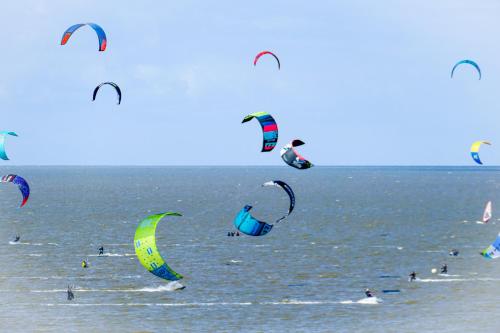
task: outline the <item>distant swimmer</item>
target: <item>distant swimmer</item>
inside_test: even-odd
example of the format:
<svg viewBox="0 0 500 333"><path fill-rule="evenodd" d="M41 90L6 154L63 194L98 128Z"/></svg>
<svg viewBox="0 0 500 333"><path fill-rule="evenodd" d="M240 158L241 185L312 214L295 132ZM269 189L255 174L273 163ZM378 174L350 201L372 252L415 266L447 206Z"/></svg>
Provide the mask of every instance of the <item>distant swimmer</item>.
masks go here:
<svg viewBox="0 0 500 333"><path fill-rule="evenodd" d="M448 270L447 265L446 263L442 265L441 270L441 274L447 274Z"/></svg>
<svg viewBox="0 0 500 333"><path fill-rule="evenodd" d="M365 290L365 294L367 298L374 297L372 291L370 291L367 287Z"/></svg>
<svg viewBox="0 0 500 333"><path fill-rule="evenodd" d="M240 236L240 233L238 232L236 232L236 236Z"/></svg>
<svg viewBox="0 0 500 333"><path fill-rule="evenodd" d="M18 242L20 239L20 235L16 235L15 240L14 238L14 242Z"/></svg>
<svg viewBox="0 0 500 333"><path fill-rule="evenodd" d="M413 271L409 274L409 282L415 281L416 279L416 273L417 272Z"/></svg>
<svg viewBox="0 0 500 333"><path fill-rule="evenodd" d="M450 256L458 256L459 252L457 249L452 249L449 253Z"/></svg>
<svg viewBox="0 0 500 333"><path fill-rule="evenodd" d="M103 255L104 253L104 249L102 245L98 248L99 252L99 255Z"/></svg>
<svg viewBox="0 0 500 333"><path fill-rule="evenodd" d="M231 235L230 231L229 233L228 231L227 236L230 237Z"/></svg>
<svg viewBox="0 0 500 333"><path fill-rule="evenodd" d="M74 295L72 291L72 289L70 285L68 285L67 294L67 300L71 300L70 301L74 299Z"/></svg>
<svg viewBox="0 0 500 333"><path fill-rule="evenodd" d="M82 268L88 268L89 265L88 265L87 261L83 260L81 264Z"/></svg>

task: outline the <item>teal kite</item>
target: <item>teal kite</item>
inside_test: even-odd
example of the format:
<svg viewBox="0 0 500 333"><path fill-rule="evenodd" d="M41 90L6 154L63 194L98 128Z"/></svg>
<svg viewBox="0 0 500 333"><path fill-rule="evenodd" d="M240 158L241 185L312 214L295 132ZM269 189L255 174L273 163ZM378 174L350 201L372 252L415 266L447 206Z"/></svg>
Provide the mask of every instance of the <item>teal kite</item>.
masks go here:
<svg viewBox="0 0 500 333"><path fill-rule="evenodd" d="M19 136L14 132L6 131L0 131L0 158L4 160L9 160L9 159L6 154L5 149L5 139L6 135L17 136L15 137Z"/></svg>

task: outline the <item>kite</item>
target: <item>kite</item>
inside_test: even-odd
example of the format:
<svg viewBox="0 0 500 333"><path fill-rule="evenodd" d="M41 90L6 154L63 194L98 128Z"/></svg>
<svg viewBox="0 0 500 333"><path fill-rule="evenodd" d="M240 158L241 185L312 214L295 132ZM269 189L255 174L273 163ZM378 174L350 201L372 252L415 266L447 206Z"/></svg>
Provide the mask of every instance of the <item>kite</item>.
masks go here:
<svg viewBox="0 0 500 333"><path fill-rule="evenodd" d="M286 145L281 149L280 153L283 160L289 165L295 168L300 169L305 169L312 168L313 164L300 155L294 147L297 147L305 144L302 140L296 139Z"/></svg>
<svg viewBox="0 0 500 333"><path fill-rule="evenodd" d="M151 273L159 277L171 281L182 280L183 276L171 269L161 256L157 247L155 233L158 222L165 216L182 216L181 214L174 212L167 212L149 216L140 222L136 230L134 240L135 252L141 264Z"/></svg>
<svg viewBox="0 0 500 333"><path fill-rule="evenodd" d="M25 179L17 175L11 174L3 176L0 180L0 182L10 182L18 186L19 189L23 197L23 200L20 206L21 208L25 205L28 200L30 193L30 189L28 184Z"/></svg>
<svg viewBox="0 0 500 333"><path fill-rule="evenodd" d="M272 56L276 59L278 65L278 69L280 69L280 61L278 57L273 53L269 51L263 51L259 53L258 53L255 58L254 61L254 65L255 67L260 57L266 54L268 54Z"/></svg>
<svg viewBox="0 0 500 333"><path fill-rule="evenodd" d="M83 24L76 24L70 27L65 31L61 40L61 45L65 45L74 32L80 28L81 27L87 25L94 29L98 37L99 45L99 51L105 51L107 44L106 34L105 33L103 29L98 25L94 23L87 23Z"/></svg>
<svg viewBox="0 0 500 333"><path fill-rule="evenodd" d="M93 96L93 97L92 101L96 101L95 100L97 93L101 87L101 86L106 85L111 85L116 90L118 99L118 104L117 102L118 106L121 102L122 95L121 90L118 85L112 82L104 82L100 84L94 89Z"/></svg>
<svg viewBox="0 0 500 333"><path fill-rule="evenodd" d="M453 78L453 76L455 69L459 66L463 64L468 64L473 66L477 71L479 76L479 80L481 80L481 71L477 63L471 60L461 60L455 64L451 72L451 78Z"/></svg>
<svg viewBox="0 0 500 333"><path fill-rule="evenodd" d="M6 154L4 144L5 146L5 139L6 135L17 136L18 136L15 132L5 131L0 131L0 158L4 160L9 160L9 159Z"/></svg>
<svg viewBox="0 0 500 333"><path fill-rule="evenodd" d="M242 123L248 122L254 118L258 120L262 128L263 134L263 144L261 152L269 152L273 150L277 143L278 139L278 127L273 117L269 114L265 112L258 112L247 115L243 120Z"/></svg>

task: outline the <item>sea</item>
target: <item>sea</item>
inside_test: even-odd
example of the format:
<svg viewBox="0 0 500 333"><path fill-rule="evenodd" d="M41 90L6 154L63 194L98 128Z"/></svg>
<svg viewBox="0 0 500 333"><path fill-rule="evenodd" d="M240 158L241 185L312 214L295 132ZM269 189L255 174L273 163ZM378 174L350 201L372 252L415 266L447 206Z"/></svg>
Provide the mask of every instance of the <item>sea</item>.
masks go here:
<svg viewBox="0 0 500 333"><path fill-rule="evenodd" d="M499 332L500 260L484 259L479 253L496 239L500 227L500 167L314 167L308 170L298 170L288 167L28 167L5 166L0 168L2 174L18 174L28 181L31 191L28 203L20 209L21 195L15 184L0 182L0 332L484 332ZM169 211L181 213L181 217L167 216L157 225L156 242L162 256L171 268L185 277L179 281L186 288L178 291L174 285L151 274L137 260L133 242L135 230L140 221L150 215ZM264 236L227 236L234 230L233 219L246 204L252 205L251 215L260 220L272 223L288 212L288 195L279 187L261 187L268 180L281 180L290 185L296 196L295 210ZM488 200L493 201L493 219L487 224L478 224ZM373 290L376 301L365 299L364 288ZM432 273L444 264L448 266L448 274ZM72 287L75 298L67 301L67 286ZM408 276L414 270L418 280L409 283ZM460 251L457 257L448 255L452 248ZM82 259L88 261L89 268L81 268ZM99 246L104 246L104 255L98 256ZM17 233L21 240L12 242Z"/></svg>

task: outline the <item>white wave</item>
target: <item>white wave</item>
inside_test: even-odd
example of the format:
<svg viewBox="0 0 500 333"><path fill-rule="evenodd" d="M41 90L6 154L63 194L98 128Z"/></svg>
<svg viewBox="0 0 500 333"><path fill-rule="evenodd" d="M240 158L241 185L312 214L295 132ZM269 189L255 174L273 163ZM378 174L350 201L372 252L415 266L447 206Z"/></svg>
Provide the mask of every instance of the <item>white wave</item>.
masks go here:
<svg viewBox="0 0 500 333"><path fill-rule="evenodd" d="M151 292L157 292L170 291L181 290L185 288L182 284L177 281L173 281L165 285L163 285L155 288L147 287L139 289L136 291Z"/></svg>
<svg viewBox="0 0 500 333"><path fill-rule="evenodd" d="M439 276L450 277L459 277L462 275L457 275L442 273L438 274Z"/></svg>
<svg viewBox="0 0 500 333"><path fill-rule="evenodd" d="M257 304L266 305L314 305L333 304L337 304L340 302L332 301L303 301L291 299L289 300L285 300L273 302L261 302Z"/></svg>
<svg viewBox="0 0 500 333"><path fill-rule="evenodd" d="M374 305L378 304L382 302L382 299L375 297L370 297L368 298L364 298L359 300L355 302L351 300L341 301L340 304L359 304Z"/></svg>
<svg viewBox="0 0 500 333"><path fill-rule="evenodd" d="M155 287L147 287L136 289L95 289L73 288L73 292L111 292L109 293L116 292L118 293L123 292L125 293L130 292L160 292L180 290L186 288L182 284L176 281L172 281L166 285ZM53 293L66 292L68 289L47 289L45 290L30 290L30 292L35 293Z"/></svg>
<svg viewBox="0 0 500 333"><path fill-rule="evenodd" d="M43 255L41 254L28 254L28 256L36 257L40 257Z"/></svg>
<svg viewBox="0 0 500 333"><path fill-rule="evenodd" d="M473 281L477 279L469 279L459 278L441 279L422 279L418 278L417 277L416 282L458 282L469 281Z"/></svg>
<svg viewBox="0 0 500 333"><path fill-rule="evenodd" d="M111 253L105 253L101 255L97 254L91 254L86 256L91 257L117 257L132 256L136 256L136 254L128 253L123 254Z"/></svg>

